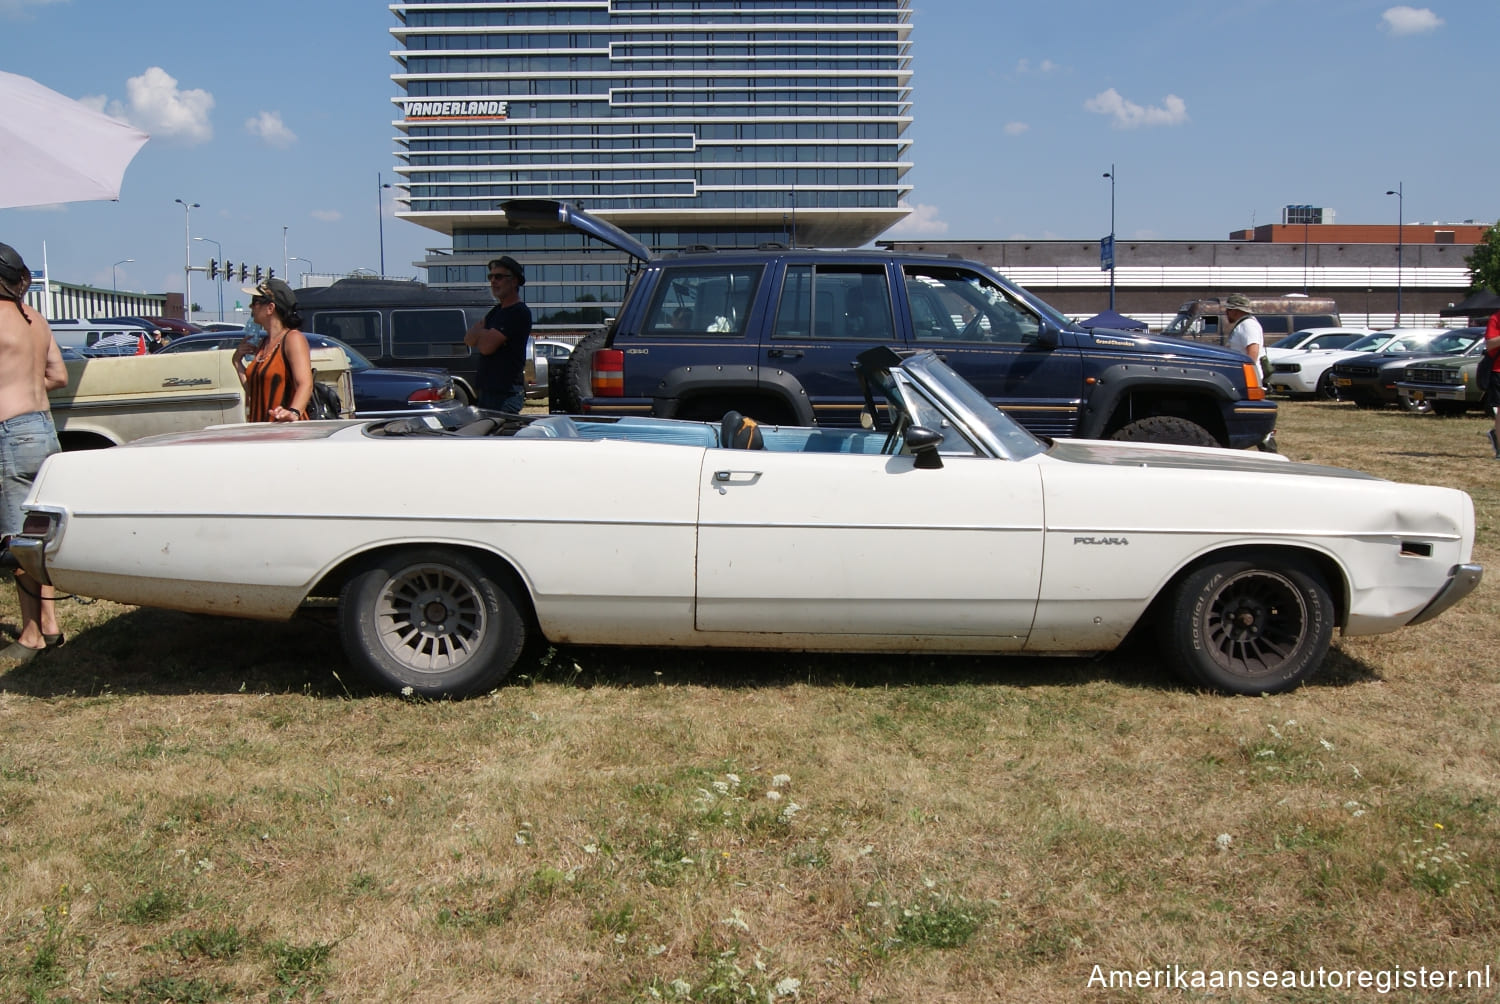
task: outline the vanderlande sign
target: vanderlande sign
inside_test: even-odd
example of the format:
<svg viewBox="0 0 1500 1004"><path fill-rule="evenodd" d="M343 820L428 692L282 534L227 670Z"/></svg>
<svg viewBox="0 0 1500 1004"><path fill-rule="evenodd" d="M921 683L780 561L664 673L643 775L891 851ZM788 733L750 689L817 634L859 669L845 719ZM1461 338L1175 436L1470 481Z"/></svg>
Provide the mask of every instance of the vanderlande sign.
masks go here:
<svg viewBox="0 0 1500 1004"><path fill-rule="evenodd" d="M508 101L489 99L476 99L455 101L447 100L425 100L412 99L402 102L406 119L474 119L478 118L503 119L508 116Z"/></svg>

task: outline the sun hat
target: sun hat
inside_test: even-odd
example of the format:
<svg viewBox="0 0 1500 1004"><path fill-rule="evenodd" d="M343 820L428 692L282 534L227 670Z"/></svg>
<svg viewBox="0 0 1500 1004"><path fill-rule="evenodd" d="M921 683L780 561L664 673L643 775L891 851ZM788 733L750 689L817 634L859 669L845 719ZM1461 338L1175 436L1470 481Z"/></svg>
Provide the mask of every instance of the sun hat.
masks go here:
<svg viewBox="0 0 1500 1004"><path fill-rule="evenodd" d="M1250 300L1245 294L1239 293L1229 294L1226 300L1226 310L1238 310L1247 313L1253 314L1252 306Z"/></svg>

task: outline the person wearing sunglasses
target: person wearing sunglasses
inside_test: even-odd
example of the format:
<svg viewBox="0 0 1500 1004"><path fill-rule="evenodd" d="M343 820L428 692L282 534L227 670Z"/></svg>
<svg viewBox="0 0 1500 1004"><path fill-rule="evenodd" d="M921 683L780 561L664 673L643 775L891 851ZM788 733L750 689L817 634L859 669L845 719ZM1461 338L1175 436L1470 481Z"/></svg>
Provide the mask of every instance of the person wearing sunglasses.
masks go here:
<svg viewBox="0 0 1500 1004"><path fill-rule="evenodd" d="M520 291L526 280L523 267L514 258L503 256L488 263L488 277L492 293L498 301L482 321L471 327L465 337L465 344L480 353L476 375L480 408L519 414L525 405L525 374L526 350L532 327L532 316L528 306L521 300Z"/></svg>
<svg viewBox="0 0 1500 1004"><path fill-rule="evenodd" d="M297 312L296 298L289 284L272 277L242 291L251 295L250 312L252 321L266 332L265 337L255 344L248 337L235 352L235 364L245 388L246 421L251 422L288 422L306 419L308 403L313 393L313 375L309 344L301 329L302 319Z"/></svg>

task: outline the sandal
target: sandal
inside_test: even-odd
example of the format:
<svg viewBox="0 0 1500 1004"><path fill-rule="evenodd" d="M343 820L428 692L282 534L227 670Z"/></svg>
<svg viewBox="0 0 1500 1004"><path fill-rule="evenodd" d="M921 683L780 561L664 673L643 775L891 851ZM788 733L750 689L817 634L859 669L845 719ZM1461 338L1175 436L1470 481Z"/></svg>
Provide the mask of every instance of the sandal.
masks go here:
<svg viewBox="0 0 1500 1004"><path fill-rule="evenodd" d="M66 642L66 635L62 631L55 634L43 634L42 636L46 648L50 649L62 647Z"/></svg>
<svg viewBox="0 0 1500 1004"><path fill-rule="evenodd" d="M12 643L4 649L0 649L0 660L11 660L19 664L26 663L32 660L45 649L32 648L24 645L18 641Z"/></svg>

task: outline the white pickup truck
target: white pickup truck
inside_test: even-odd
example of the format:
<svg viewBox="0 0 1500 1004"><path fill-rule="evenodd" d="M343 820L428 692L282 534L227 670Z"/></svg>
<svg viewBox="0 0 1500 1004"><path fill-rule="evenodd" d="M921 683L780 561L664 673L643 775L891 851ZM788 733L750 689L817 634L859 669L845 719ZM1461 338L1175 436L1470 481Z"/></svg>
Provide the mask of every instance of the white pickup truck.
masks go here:
<svg viewBox="0 0 1500 1004"><path fill-rule="evenodd" d="M69 385L50 393L49 400L63 450L106 448L156 434L199 430L211 425L245 422L244 393L233 363L233 349L209 351L67 360ZM341 349L313 349L312 360L316 380L336 386L346 418L353 413L353 397L348 358Z"/></svg>

